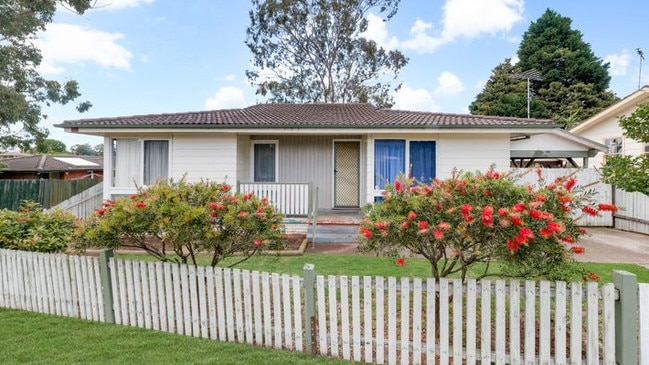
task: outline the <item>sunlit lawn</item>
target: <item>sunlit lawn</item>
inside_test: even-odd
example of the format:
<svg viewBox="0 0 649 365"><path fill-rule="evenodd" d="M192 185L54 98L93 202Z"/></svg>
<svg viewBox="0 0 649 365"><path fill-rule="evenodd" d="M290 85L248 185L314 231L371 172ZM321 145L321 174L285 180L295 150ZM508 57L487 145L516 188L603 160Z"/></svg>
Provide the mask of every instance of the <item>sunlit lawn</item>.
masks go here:
<svg viewBox="0 0 649 365"><path fill-rule="evenodd" d="M396 265L395 258L358 255L326 254L328 253L311 254L307 253L302 256L279 256L273 255L255 256L235 267L242 269L293 274L301 274L306 263L314 264L316 273L320 275L374 276L419 277L430 277L431 271L428 261L421 258L406 258L404 267ZM586 270L591 271L601 276L603 282L612 282L612 270L624 270L636 274L639 282L649 282L649 269L634 264L618 263L588 263L583 263ZM155 260L150 256L143 254L120 254L116 257L143 260ZM483 266L480 264L475 266L469 276L474 276L478 272L482 272ZM228 259L218 266L227 266L235 259ZM207 265L210 261L205 257L200 260L199 264Z"/></svg>
<svg viewBox="0 0 649 365"><path fill-rule="evenodd" d="M0 309L0 363L5 364L215 364L320 364L324 365L351 364L351 362L307 355L300 353L222 342L136 328L92 322L83 320L8 309Z"/></svg>

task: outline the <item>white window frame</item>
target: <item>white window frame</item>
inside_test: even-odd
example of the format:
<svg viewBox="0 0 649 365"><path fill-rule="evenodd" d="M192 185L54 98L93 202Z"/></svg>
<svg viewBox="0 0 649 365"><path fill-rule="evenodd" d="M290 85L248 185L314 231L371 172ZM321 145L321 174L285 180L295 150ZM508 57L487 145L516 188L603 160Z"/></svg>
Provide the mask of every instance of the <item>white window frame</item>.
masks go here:
<svg viewBox="0 0 649 365"><path fill-rule="evenodd" d="M435 166L436 168L435 175L437 175L438 157L437 148L438 142L436 139L416 138L374 138L372 142L373 144L373 152L375 147L375 142L381 140L401 140L405 141L404 165L402 171L406 176L410 176L411 172L410 159L410 142L435 142ZM382 196L384 189L378 189L378 185L374 185L374 197ZM376 171L373 171L372 180L373 182L375 178ZM374 163L371 168L374 170Z"/></svg>
<svg viewBox="0 0 649 365"><path fill-rule="evenodd" d="M250 181L255 182L254 166L255 164L255 145L260 144L275 144L275 182L279 181L279 140L252 140L250 148Z"/></svg>
<svg viewBox="0 0 649 365"><path fill-rule="evenodd" d="M167 141L167 152L168 156L167 167L167 179L171 178L171 143L170 139L166 138L147 138L143 139L138 139L139 144L140 156L140 169L138 179L140 184L144 187L149 186L144 184L144 172L145 166L144 157L144 146L146 141Z"/></svg>
<svg viewBox="0 0 649 365"><path fill-rule="evenodd" d="M614 137L610 138L606 138L603 143L607 146L607 150L606 155L610 155L613 156L618 155L623 156L624 154L624 141L623 137ZM615 146L619 148L619 152L612 152L613 143L617 141L620 143L616 143Z"/></svg>
<svg viewBox="0 0 649 365"><path fill-rule="evenodd" d="M649 142L647 142L643 144L643 153L645 154L649 154Z"/></svg>

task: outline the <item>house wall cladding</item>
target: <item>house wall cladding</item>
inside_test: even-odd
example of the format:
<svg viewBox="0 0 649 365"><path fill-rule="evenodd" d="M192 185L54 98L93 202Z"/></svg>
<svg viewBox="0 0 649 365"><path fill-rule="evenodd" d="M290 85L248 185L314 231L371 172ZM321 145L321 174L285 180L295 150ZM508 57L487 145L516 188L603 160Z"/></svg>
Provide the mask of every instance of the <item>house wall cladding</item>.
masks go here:
<svg viewBox="0 0 649 365"><path fill-rule="evenodd" d="M208 135L186 135L174 135L171 141L170 167L171 177L178 179L185 177L189 181L207 180L217 182L227 182L234 185L238 180L236 163L237 157L237 136L220 134Z"/></svg>

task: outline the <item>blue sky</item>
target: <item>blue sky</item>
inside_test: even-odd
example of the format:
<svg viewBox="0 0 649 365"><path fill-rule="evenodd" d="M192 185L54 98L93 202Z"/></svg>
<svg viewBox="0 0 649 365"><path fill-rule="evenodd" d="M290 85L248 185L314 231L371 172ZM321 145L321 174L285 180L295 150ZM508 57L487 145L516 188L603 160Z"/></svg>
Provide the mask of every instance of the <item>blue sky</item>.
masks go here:
<svg viewBox="0 0 649 365"><path fill-rule="evenodd" d="M100 138L66 133L50 125L72 119L243 107L265 101L256 95L245 76L245 71L249 66L250 54L244 43L250 2L246 0L98 0L96 8L81 16L62 9L37 41L43 52L43 62L39 70L48 77L62 81L73 79L79 81L84 99L93 102L93 109L80 115L72 106L54 106L44 110L49 117L44 123L51 131L50 138L62 140L68 147L82 143L99 144ZM388 48L400 50L411 60L396 79L404 85L395 96L396 109L468 113L468 106L482 88L494 67L508 57L514 58L523 33L548 8L572 19L572 27L582 32L584 41L590 44L596 56L611 63L611 90L621 98L637 90L640 61L635 48L642 48L649 57L649 30L646 26L649 3L645 0L617 2L585 0L552 0L544 1L500 0L403 0L396 16L390 22L383 22L369 14L370 28L366 35ZM649 65L645 64L641 84L649 84Z"/></svg>

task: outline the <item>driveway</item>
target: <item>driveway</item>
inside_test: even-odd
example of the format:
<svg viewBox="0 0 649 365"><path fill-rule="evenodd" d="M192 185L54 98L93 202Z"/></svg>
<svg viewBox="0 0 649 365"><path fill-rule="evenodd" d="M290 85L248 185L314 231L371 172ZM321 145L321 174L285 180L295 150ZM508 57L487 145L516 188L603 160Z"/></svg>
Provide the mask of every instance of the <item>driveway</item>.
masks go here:
<svg viewBox="0 0 649 365"><path fill-rule="evenodd" d="M585 249L585 253L580 255L574 255L578 261L584 261L608 263L634 263L649 268L649 235L627 232L609 228L591 227L586 229L590 234L590 236L583 237L580 243Z"/></svg>

